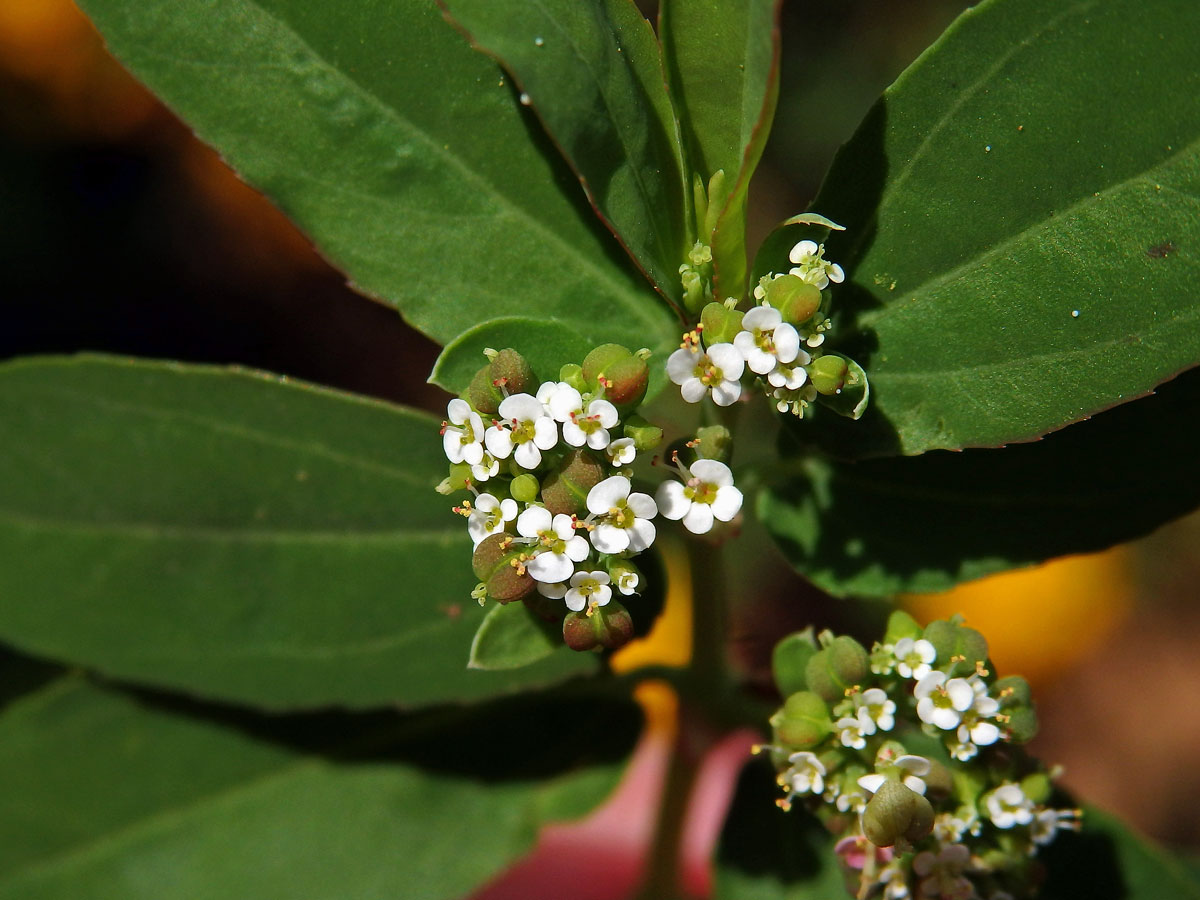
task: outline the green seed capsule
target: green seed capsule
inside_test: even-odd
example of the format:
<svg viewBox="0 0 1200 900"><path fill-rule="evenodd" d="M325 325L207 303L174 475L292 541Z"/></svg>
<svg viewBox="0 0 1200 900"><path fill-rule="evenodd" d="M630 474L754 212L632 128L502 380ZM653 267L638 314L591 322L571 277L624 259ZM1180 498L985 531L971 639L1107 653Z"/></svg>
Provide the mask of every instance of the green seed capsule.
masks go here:
<svg viewBox="0 0 1200 900"><path fill-rule="evenodd" d="M502 603L508 603L528 596L535 588L534 578L525 570L521 557L528 547L513 542L509 535L496 534L488 537L475 548L472 563L475 576L485 583L488 596Z"/></svg>
<svg viewBox="0 0 1200 900"><path fill-rule="evenodd" d="M794 751L810 749L824 740L834 730L826 702L813 692L801 691L789 696L783 707L770 720L775 732L775 743L785 746Z"/></svg>
<svg viewBox="0 0 1200 900"><path fill-rule="evenodd" d="M849 371L849 367L845 359L835 354L826 354L814 360L806 367L814 387L821 395L834 395L841 391L845 384Z"/></svg>
<svg viewBox="0 0 1200 900"><path fill-rule="evenodd" d="M776 686L783 697L808 688L805 673L808 662L819 650L813 635L813 630L811 626L803 631L792 634L780 641L774 648L772 659L772 668Z"/></svg>
<svg viewBox="0 0 1200 900"><path fill-rule="evenodd" d="M775 279L767 286L765 298L769 304L780 312L784 321L794 325L799 325L808 321L819 309L822 298L820 290L815 286L806 282L798 276L789 274Z"/></svg>
<svg viewBox="0 0 1200 900"><path fill-rule="evenodd" d="M898 781L889 781L884 782L868 803L862 817L863 833L872 843L881 847L890 847L903 840L911 844L929 835L932 830L934 815L931 804L925 798Z"/></svg>
<svg viewBox="0 0 1200 900"><path fill-rule="evenodd" d="M734 338L741 329L743 313L735 309L731 309L721 302L715 301L707 304L702 311L700 321L705 342L709 346L718 343L732 343Z"/></svg>
<svg viewBox="0 0 1200 900"><path fill-rule="evenodd" d="M847 689L863 682L869 671L869 657L862 645L849 636L841 636L833 639L827 647L814 655L806 666L805 675L808 688L830 703L834 703L844 698Z"/></svg>
<svg viewBox="0 0 1200 900"><path fill-rule="evenodd" d="M628 409L637 405L644 396L648 382L649 370L646 361L621 345L605 344L592 350L583 361L582 375L589 390L596 393L603 389L604 398L619 408Z"/></svg>
<svg viewBox="0 0 1200 900"><path fill-rule="evenodd" d="M537 500L540 489L540 485L536 477L527 473L515 477L509 487L512 498L520 502L531 503Z"/></svg>
<svg viewBox="0 0 1200 900"><path fill-rule="evenodd" d="M542 484L541 493L542 501L551 514L586 515L586 498L591 489L605 477L605 470L593 452L582 448L570 451L563 459L556 470L550 473Z"/></svg>
<svg viewBox="0 0 1200 900"><path fill-rule="evenodd" d="M634 635L632 620L626 608L617 600L611 600L606 606L595 608L590 616L584 611L568 613L563 622L564 641L571 648L578 651L607 649L615 650L627 643Z"/></svg>

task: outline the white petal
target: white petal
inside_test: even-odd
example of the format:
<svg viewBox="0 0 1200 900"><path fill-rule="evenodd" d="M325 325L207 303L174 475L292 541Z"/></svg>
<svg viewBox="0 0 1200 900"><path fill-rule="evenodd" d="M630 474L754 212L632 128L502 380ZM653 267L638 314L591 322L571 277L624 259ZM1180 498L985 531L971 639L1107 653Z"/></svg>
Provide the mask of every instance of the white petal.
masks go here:
<svg viewBox="0 0 1200 900"><path fill-rule="evenodd" d="M574 567L572 561L564 554L559 554L548 552L541 552L526 564L528 573L536 580L550 583L566 581L572 574Z"/></svg>
<svg viewBox="0 0 1200 900"><path fill-rule="evenodd" d="M868 774L858 778L857 782L863 789L873 793L877 792L886 780L885 776L881 774Z"/></svg>
<svg viewBox="0 0 1200 900"><path fill-rule="evenodd" d="M517 532L525 537L537 538L540 532L550 530L552 525L552 515L546 508L538 506L529 506L517 517Z"/></svg>
<svg viewBox="0 0 1200 900"><path fill-rule="evenodd" d="M990 722L977 722L970 730L969 735L972 742L980 746L987 746L996 742L1000 736L1000 730L996 725Z"/></svg>
<svg viewBox="0 0 1200 900"><path fill-rule="evenodd" d="M518 513L518 507L516 501L511 498L507 498L500 502L501 515L504 521L510 521L517 517Z"/></svg>
<svg viewBox="0 0 1200 900"><path fill-rule="evenodd" d="M629 495L631 485L629 479L620 475L614 475L599 482L590 490L586 500L586 507L591 514L602 515L607 513L620 501L626 499Z"/></svg>
<svg viewBox="0 0 1200 900"><path fill-rule="evenodd" d="M751 349L744 351L744 358L745 366L755 373L761 375L765 375L775 367L777 360L775 356L755 346Z"/></svg>
<svg viewBox="0 0 1200 900"><path fill-rule="evenodd" d="M767 305L755 307L746 313L742 320L742 328L749 332L762 331L771 331L782 322L782 317L779 311Z"/></svg>
<svg viewBox="0 0 1200 900"><path fill-rule="evenodd" d="M686 349L681 348L673 352L668 358L666 365L666 370L669 378L677 385L683 385L686 380L693 377L700 355L698 350Z"/></svg>
<svg viewBox="0 0 1200 900"><path fill-rule="evenodd" d="M689 403L695 403L700 401L703 397L707 390L704 384L698 378L692 377L681 384L681 394L684 400Z"/></svg>
<svg viewBox="0 0 1200 900"><path fill-rule="evenodd" d="M567 585L561 582L557 583L544 583L538 582L537 589L540 594L551 599L562 599L565 595L567 591Z"/></svg>
<svg viewBox="0 0 1200 900"><path fill-rule="evenodd" d="M616 554L622 552L630 547L630 531L607 523L601 523L594 528L591 533L591 541L593 546L602 553Z"/></svg>
<svg viewBox="0 0 1200 900"><path fill-rule="evenodd" d="M635 492L628 495L627 504L628 508L640 519L649 519L654 517L658 513L658 509L654 499L645 493Z"/></svg>
<svg viewBox="0 0 1200 900"><path fill-rule="evenodd" d="M457 464L463 461L463 445L461 439L461 433L456 429L448 428L443 435L443 445L444 451L450 463Z"/></svg>
<svg viewBox="0 0 1200 900"><path fill-rule="evenodd" d="M494 426L487 429L485 436L485 442L488 452L497 459L506 459L512 454L513 448L511 433L506 429Z"/></svg>
<svg viewBox="0 0 1200 900"><path fill-rule="evenodd" d="M588 541L580 535L576 535L566 542L565 550L567 557L576 562L580 562L587 558L589 551Z"/></svg>
<svg viewBox="0 0 1200 900"><path fill-rule="evenodd" d="M543 450L548 450L554 447L558 442L558 434L557 425L548 417L543 416L535 420L533 443Z"/></svg>
<svg viewBox="0 0 1200 900"><path fill-rule="evenodd" d="M587 415L590 417L597 417L600 425L604 428L612 428L618 423L619 419L618 413L615 406L607 400L601 399L595 399L590 402L587 409Z"/></svg>
<svg viewBox="0 0 1200 900"><path fill-rule="evenodd" d="M572 412L578 414L582 408L582 398L578 390L566 383L562 383L561 387L555 392L548 403L548 407L554 419L560 422L566 422L570 420Z"/></svg>
<svg viewBox="0 0 1200 900"><path fill-rule="evenodd" d="M692 505L692 501L685 496L683 483L675 481L668 481L661 484L656 491L655 500L660 513L666 518L672 520L678 520L684 517Z"/></svg>
<svg viewBox="0 0 1200 900"><path fill-rule="evenodd" d="M742 355L731 343L718 343L708 348L708 355L714 365L721 369L726 380L735 380L741 377L744 370L744 360Z"/></svg>
<svg viewBox="0 0 1200 900"><path fill-rule="evenodd" d="M817 253L818 247L816 243L810 240L803 240L794 245L789 254L789 261L795 264L799 264L807 257L811 257Z"/></svg>
<svg viewBox="0 0 1200 900"><path fill-rule="evenodd" d="M691 474L702 481L719 487L733 484L732 472L726 464L718 460L708 459L699 459L690 466L689 470Z"/></svg>
<svg viewBox="0 0 1200 900"><path fill-rule="evenodd" d="M753 333L746 331L740 331L734 338L733 345L745 358L758 350Z"/></svg>
<svg viewBox="0 0 1200 900"><path fill-rule="evenodd" d="M541 402L529 394L520 393L511 395L502 400L499 406L499 414L502 419L524 421L545 417L545 410Z"/></svg>
<svg viewBox="0 0 1200 900"><path fill-rule="evenodd" d="M602 427L596 429L587 435L586 443L591 449L599 451L605 449L609 445L610 439L610 433L606 428Z"/></svg>
<svg viewBox="0 0 1200 900"><path fill-rule="evenodd" d="M718 406L725 407L730 406L736 402L740 397L742 392L740 383L736 381L724 381L712 387L712 399Z"/></svg>
<svg viewBox="0 0 1200 900"><path fill-rule="evenodd" d="M468 403L464 400L460 398L456 398L449 401L447 409L448 416L448 420L453 423L459 425L465 424L472 411Z"/></svg>
<svg viewBox="0 0 1200 900"><path fill-rule="evenodd" d="M690 532L696 534L704 534L711 530L714 520L712 509L708 504L698 503L693 503L683 519L683 525Z"/></svg>
<svg viewBox="0 0 1200 900"><path fill-rule="evenodd" d="M776 351L775 355L781 362L789 363L796 359L800 351L800 341L799 334L791 324L783 323L774 328L773 339Z"/></svg>
<svg viewBox="0 0 1200 900"><path fill-rule="evenodd" d="M479 464L482 460L484 449L482 443L472 443L462 446L462 461L473 466Z"/></svg>
<svg viewBox="0 0 1200 900"><path fill-rule="evenodd" d="M944 687L954 710L961 712L971 708L975 699L974 690L966 680L961 678L953 678Z"/></svg>
<svg viewBox="0 0 1200 900"><path fill-rule="evenodd" d="M561 539L565 541L572 539L575 535L572 517L564 513L555 514L552 521L552 527L555 534Z"/></svg>
<svg viewBox="0 0 1200 900"><path fill-rule="evenodd" d="M527 441L516 448L513 455L517 464L526 469L535 469L541 462L541 451L534 441Z"/></svg>
<svg viewBox="0 0 1200 900"><path fill-rule="evenodd" d="M740 510L743 502L743 496L739 489L729 484L718 489L711 505L714 517L723 522L727 522L733 519Z"/></svg>
<svg viewBox="0 0 1200 900"><path fill-rule="evenodd" d="M839 264L831 264L827 270L829 280L835 283L842 283L844 280L844 271Z"/></svg>
<svg viewBox="0 0 1200 900"><path fill-rule="evenodd" d="M626 531L630 533L629 549L639 553L647 549L653 542L656 536L656 529L653 523L644 519L637 519L631 528Z"/></svg>
<svg viewBox="0 0 1200 900"><path fill-rule="evenodd" d="M597 607L604 606L610 602L612 594L611 587L603 583L592 595L592 600Z"/></svg>
<svg viewBox="0 0 1200 900"><path fill-rule="evenodd" d="M566 592L565 597L565 602L568 608L573 611L578 612L582 611L586 606L586 600L583 594L574 587Z"/></svg>
<svg viewBox="0 0 1200 900"><path fill-rule="evenodd" d="M587 435L578 425L571 421L563 422L562 429L562 436L564 441L569 445L573 447L582 447L587 441Z"/></svg>

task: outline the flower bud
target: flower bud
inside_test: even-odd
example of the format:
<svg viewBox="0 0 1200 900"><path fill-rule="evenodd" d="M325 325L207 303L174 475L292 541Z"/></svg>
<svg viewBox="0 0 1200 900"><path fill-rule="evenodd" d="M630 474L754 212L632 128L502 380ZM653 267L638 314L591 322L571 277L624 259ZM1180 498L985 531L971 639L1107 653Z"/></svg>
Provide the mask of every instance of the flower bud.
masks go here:
<svg viewBox="0 0 1200 900"><path fill-rule="evenodd" d="M931 834L934 818L933 810L929 801L899 782L890 780L884 782L868 803L862 817L863 832L872 843L881 847L889 847L902 840L912 844Z"/></svg>
<svg viewBox="0 0 1200 900"><path fill-rule="evenodd" d="M634 635L632 620L626 608L616 600L610 600L607 605L594 609L589 616L587 611L571 612L563 620L564 642L576 651L607 649L617 649L627 643Z"/></svg>
<svg viewBox="0 0 1200 900"><path fill-rule="evenodd" d="M638 593L645 585L644 577L638 567L629 560L618 556L606 556L604 566L609 575L612 586L622 594Z"/></svg>
<svg viewBox="0 0 1200 900"><path fill-rule="evenodd" d="M732 437L728 428L722 425L711 425L698 428L696 434L695 449L697 458L712 459L727 463L732 453Z"/></svg>
<svg viewBox="0 0 1200 900"><path fill-rule="evenodd" d="M938 667L944 668L954 657L960 657L960 662L948 668L948 674L952 676L974 670L977 663L986 661L988 652L986 639L976 630L960 625L957 621L937 620L929 624L925 629L924 638L932 644L936 650Z"/></svg>
<svg viewBox="0 0 1200 900"><path fill-rule="evenodd" d="M627 409L636 406L645 395L649 374L649 369L646 361L619 344L605 344L592 350L585 358L582 367L582 375L589 389L595 393L603 386L604 398L618 407ZM602 378L605 384L600 384Z"/></svg>
<svg viewBox="0 0 1200 900"><path fill-rule="evenodd" d="M895 610L889 616L883 641L886 644L893 644L897 641L906 638L919 639L922 635L922 629L919 623L908 613L902 610Z"/></svg>
<svg viewBox="0 0 1200 900"><path fill-rule="evenodd" d="M741 330L743 313L735 309L731 309L721 302L715 301L706 305L702 311L700 321L705 344L709 346L718 343L733 343L734 338Z"/></svg>
<svg viewBox="0 0 1200 900"><path fill-rule="evenodd" d="M826 648L815 654L806 664L805 675L808 688L830 703L834 703L844 698L846 689L862 683L869 673L869 657L862 645L849 636L841 636L833 639Z"/></svg>
<svg viewBox="0 0 1200 900"><path fill-rule="evenodd" d="M658 447L663 437L663 430L637 415L632 415L624 422L624 436L633 440L635 449L641 452L651 451Z"/></svg>
<svg viewBox="0 0 1200 900"><path fill-rule="evenodd" d="M524 473L515 477L509 485L509 490L513 499L520 502L529 503L536 501L540 490L540 485L536 477L528 473Z"/></svg>
<svg viewBox="0 0 1200 900"><path fill-rule="evenodd" d="M583 375L582 367L578 364L572 363L568 363L561 367L559 375L559 380L568 384L581 393L585 393L588 389L587 383Z"/></svg>
<svg viewBox="0 0 1200 900"><path fill-rule="evenodd" d="M834 730L826 702L815 694L805 690L790 695L784 705L770 720L775 732L775 743L783 745L794 751L811 749L825 739Z"/></svg>
<svg viewBox="0 0 1200 900"><path fill-rule="evenodd" d="M541 493L543 503L552 514L586 515L586 498L591 489L605 477L604 467L589 450L581 448L568 452L556 470L552 471L543 482Z"/></svg>
<svg viewBox="0 0 1200 900"><path fill-rule="evenodd" d="M503 604L527 597L535 588L534 578L526 572L520 558L527 549L526 545L513 542L511 536L503 534L493 534L484 539L475 549L472 562L474 573L486 586L488 596Z"/></svg>
<svg viewBox="0 0 1200 900"><path fill-rule="evenodd" d="M849 372L849 366L843 358L835 354L826 354L815 359L806 367L812 384L819 393L825 395L835 394L842 390Z"/></svg>
<svg viewBox="0 0 1200 900"><path fill-rule="evenodd" d="M819 650L813 635L813 628L810 626L803 631L794 633L783 639L775 646L772 657L772 667L775 683L781 695L786 697L796 692L805 690L807 686L805 672L808 662Z"/></svg>
<svg viewBox="0 0 1200 900"><path fill-rule="evenodd" d="M527 361L516 350L504 349L496 353L489 363L477 372L463 397L482 415L489 416L497 414L499 405L506 395L505 390L509 394L531 392L537 388L535 376Z"/></svg>
<svg viewBox="0 0 1200 900"><path fill-rule="evenodd" d="M811 319L820 307L822 297L819 289L796 275L787 274L774 279L767 285L765 298L770 305L779 311L784 321L793 325L799 325Z"/></svg>

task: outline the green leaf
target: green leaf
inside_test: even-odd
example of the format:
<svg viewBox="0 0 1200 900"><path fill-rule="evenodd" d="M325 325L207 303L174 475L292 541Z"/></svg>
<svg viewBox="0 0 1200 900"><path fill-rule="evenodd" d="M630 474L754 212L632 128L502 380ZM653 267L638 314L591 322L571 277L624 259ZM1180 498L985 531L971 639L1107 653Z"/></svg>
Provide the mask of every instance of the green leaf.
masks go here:
<svg viewBox="0 0 1200 900"><path fill-rule="evenodd" d="M626 703L594 702L591 716L572 716L571 697L547 698L407 717L388 714L260 718L130 696L68 679L13 705L0 720L0 899L11 900L120 898L124 900L409 896L451 900L471 891L530 848L542 823L581 815L602 800L615 782L637 726L637 712Z"/></svg>
<svg viewBox="0 0 1200 900"><path fill-rule="evenodd" d="M746 201L749 184L769 134L778 95L779 32L778 27L780 0L666 0L661 4L659 29L672 93L678 109L691 168L700 174L706 185L717 170L724 171L729 194L717 219L716 235L700 234L697 238L713 246L717 298L743 296L746 276Z"/></svg>
<svg viewBox="0 0 1200 900"><path fill-rule="evenodd" d="M21 362L0 367L0 424L6 434L20 434L0 456L0 636L28 653L85 664L122 678L271 707L415 705L485 697L594 670L594 659L565 650L517 673L487 673L466 669L468 647L484 613L471 599L470 542L450 500L432 491L447 469L433 417L263 375L202 367L82 358Z"/></svg>
<svg viewBox="0 0 1200 900"><path fill-rule="evenodd" d="M721 836L715 868L714 900L825 900L847 896L846 889L833 856L830 836L815 818L799 806L786 814L774 804L780 796L772 776L763 765L755 763L743 772Z"/></svg>
<svg viewBox="0 0 1200 900"><path fill-rule="evenodd" d="M1184 862L1136 834L1111 815L1089 808L1084 811L1083 830L1080 834L1062 833L1038 856L1048 867L1048 879L1037 896L1046 900L1068 900L1085 897L1089 900L1200 900L1200 881Z"/></svg>
<svg viewBox="0 0 1200 900"><path fill-rule="evenodd" d="M1093 551L1135 538L1200 505L1193 448L1200 442L1195 410L1200 403L1200 371L1192 371L1159 388L1157 395L1127 404L1031 443L1011 446L1003 450L972 450L840 463L817 457L792 460L793 473L761 492L757 512L793 565L822 588L837 595L889 596L901 592L941 591L965 580L1067 554Z"/></svg>
<svg viewBox="0 0 1200 900"><path fill-rule="evenodd" d="M639 340L674 329L672 318L590 210L573 176L499 68L475 51L444 21L433 0L332 4L292 0L86 0L81 4L102 31L111 50L226 158L246 179L269 195L363 291L398 307L413 324L442 343L484 320L507 315L553 314L594 342Z"/></svg>
<svg viewBox="0 0 1200 900"><path fill-rule="evenodd" d="M828 257L848 268L848 283L835 290L836 347L862 363L871 377L873 415L837 432L837 451L854 457L998 445L1036 437L1142 394L1200 360L1200 309L1194 298L1200 262L1200 72L1193 46L1178 35L1200 33L1200 5L1179 0L1086 0L1050 7L1040 0L992 0L967 11L886 93L836 159L813 208L848 227L828 240Z"/></svg>
<svg viewBox="0 0 1200 900"><path fill-rule="evenodd" d="M593 345L572 328L554 320L541 320L522 317L511 317L485 322L469 330L448 343L436 362L429 380L455 395L463 392L479 369L487 363L484 348L502 349L511 347L521 353L527 360L537 376L544 381L557 380L561 365L573 362L580 365Z"/></svg>
<svg viewBox="0 0 1200 900"><path fill-rule="evenodd" d="M499 59L516 80L526 103L530 104L579 177L595 209L665 297L678 305L682 289L677 270L686 250L685 204L691 184L685 181L676 116L665 88L660 48L651 27L630 0L600 0L584 3L573 0L544 0L535 4L498 4L491 0L442 0L450 14L480 48Z"/></svg>
<svg viewBox="0 0 1200 900"><path fill-rule="evenodd" d="M523 667L543 659L562 647L563 642L561 625L555 625L541 621L523 603L515 602L504 605L497 604L491 608L481 624L472 644L469 663L472 668L491 670L505 670Z"/></svg>

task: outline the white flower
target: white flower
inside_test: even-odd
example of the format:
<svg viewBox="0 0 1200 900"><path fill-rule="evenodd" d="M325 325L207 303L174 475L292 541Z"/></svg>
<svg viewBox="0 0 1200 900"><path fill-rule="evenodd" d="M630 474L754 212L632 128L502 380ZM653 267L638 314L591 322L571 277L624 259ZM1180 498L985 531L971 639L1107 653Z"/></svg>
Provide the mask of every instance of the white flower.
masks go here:
<svg viewBox="0 0 1200 900"><path fill-rule="evenodd" d="M998 828L1008 829L1018 825L1029 825L1034 819L1034 803L1024 793L1019 785L1010 782L1004 784L985 796L985 805L989 818Z"/></svg>
<svg viewBox="0 0 1200 900"><path fill-rule="evenodd" d="M553 416L553 411L550 404L552 399L561 388L570 388L569 384L565 382L545 382L539 386L534 398L542 403L548 415Z"/></svg>
<svg viewBox="0 0 1200 900"><path fill-rule="evenodd" d="M972 707L976 695L971 685L966 679L960 678L947 679L947 673L940 671L933 671L920 680L914 690L914 695L917 699L917 714L921 720L943 730L950 731L956 730L963 718L963 713Z"/></svg>
<svg viewBox="0 0 1200 900"><path fill-rule="evenodd" d="M479 463L471 465L472 477L477 481L483 482L488 480L498 474L499 468L499 461L491 454L485 451Z"/></svg>
<svg viewBox="0 0 1200 900"><path fill-rule="evenodd" d="M649 495L637 492L631 493L631 481L624 476L614 475L596 484L589 492L586 501L590 522L596 517L591 533L591 543L601 553L617 554L627 550L642 552L655 540L656 528L650 520L658 513L657 503Z"/></svg>
<svg viewBox="0 0 1200 900"><path fill-rule="evenodd" d="M790 766L782 775L780 780L789 790L791 796L806 793L820 794L824 788L825 766L815 754L807 751L800 751L790 755L788 759Z"/></svg>
<svg viewBox="0 0 1200 900"><path fill-rule="evenodd" d="M767 374L767 381L774 387L794 391L802 387L806 382L808 374L803 366L811 362L811 357L807 352L801 351L792 363L780 363Z"/></svg>
<svg viewBox="0 0 1200 900"><path fill-rule="evenodd" d="M636 455L636 449L632 438L621 438L610 443L605 450L611 464L615 467L619 467L632 464Z"/></svg>
<svg viewBox="0 0 1200 900"><path fill-rule="evenodd" d="M586 445L595 450L606 449L611 437L607 429L615 426L619 420L616 408L609 401L598 398L589 401L585 409L581 393L567 383L558 383L552 393L548 393L547 407L554 420L562 423L563 440L571 446L580 447Z"/></svg>
<svg viewBox="0 0 1200 900"><path fill-rule="evenodd" d="M519 534L536 542L533 558L526 564L526 569L536 581L550 583L566 581L574 572L574 562L580 562L587 558L589 550L587 541L581 536L575 534L571 517L562 513L554 516L542 506L529 506L517 519L517 530Z"/></svg>
<svg viewBox="0 0 1200 900"><path fill-rule="evenodd" d="M710 390L713 401L719 406L728 406L737 401L741 394L740 378L745 368L744 358L733 345L728 343L717 343L708 348L707 352L702 352L693 343L674 351L667 360L667 373L672 382L680 386L683 399L690 403L698 402Z"/></svg>
<svg viewBox="0 0 1200 900"><path fill-rule="evenodd" d="M476 546L487 537L504 531L506 523L517 517L518 509L516 501L510 498L501 501L489 493L480 493L468 518L468 531Z"/></svg>
<svg viewBox="0 0 1200 900"><path fill-rule="evenodd" d="M619 573L616 583L618 590L624 595L631 595L635 593L640 580L638 573L630 570L626 570Z"/></svg>
<svg viewBox="0 0 1200 900"><path fill-rule="evenodd" d="M1000 709L999 701L987 695L987 685L979 678L973 676L968 680L974 691L974 699L971 707L963 713L962 721L957 730L958 741L962 744L972 743L978 746L987 746L997 742L1001 733L999 727L991 721L986 721L996 715Z"/></svg>
<svg viewBox="0 0 1200 900"><path fill-rule="evenodd" d="M841 283L844 279L844 273L841 266L827 261L823 258L824 246L809 240L803 240L794 245L789 254L789 259L795 267L790 270L790 274L796 275L820 289L826 288L830 282Z"/></svg>
<svg viewBox="0 0 1200 900"><path fill-rule="evenodd" d="M608 604L612 594L609 575L604 571L574 572L570 579L570 587L565 594L566 606L573 611L579 612L586 608L590 610Z"/></svg>
<svg viewBox="0 0 1200 900"><path fill-rule="evenodd" d="M1080 810L1076 809L1057 810L1050 808L1044 808L1037 812L1031 824L1030 835L1036 845L1045 845L1052 842L1058 830L1080 830Z"/></svg>
<svg viewBox="0 0 1200 900"><path fill-rule="evenodd" d="M835 724L839 739L844 746L853 749L863 749L867 745L862 724L858 717L847 717L838 718Z"/></svg>
<svg viewBox="0 0 1200 900"><path fill-rule="evenodd" d="M931 767L929 760L915 755L902 755L893 762L879 766L886 771L862 776L857 779L857 783L865 790L873 794L888 780L887 772L894 769L909 773L902 776L902 783L911 790L919 794L924 794L926 789L922 776L927 775Z"/></svg>
<svg viewBox="0 0 1200 900"><path fill-rule="evenodd" d="M919 681L931 672L931 665L936 659L936 650L929 640L906 637L897 641L894 648L894 654L897 661L896 670L902 677L915 679Z"/></svg>
<svg viewBox="0 0 1200 900"><path fill-rule="evenodd" d="M961 762L966 762L974 758L978 753L978 746L968 740L963 742L961 739L947 741L947 749L951 757ZM959 733L960 735L962 730L960 727Z"/></svg>
<svg viewBox="0 0 1200 900"><path fill-rule="evenodd" d="M757 374L765 375L773 370L778 363L792 363L800 352L800 336L793 326L783 322L779 311L764 304L748 311L743 318L741 331L734 338L734 345L744 358L748 368Z"/></svg>
<svg viewBox="0 0 1200 900"><path fill-rule="evenodd" d="M442 425L444 450L450 462L454 464L465 462L473 466L479 463L483 456L484 427L480 415L473 410L465 400L458 398L449 401L447 412L449 420Z"/></svg>
<svg viewBox="0 0 1200 900"><path fill-rule="evenodd" d="M728 466L716 460L699 459L685 471L680 468L686 482L667 481L661 484L656 493L657 506L663 516L672 520L683 520L684 528L695 534L704 534L711 530L715 519L724 522L732 520L740 510L743 500L742 494L733 484L732 474Z"/></svg>
<svg viewBox="0 0 1200 900"><path fill-rule="evenodd" d="M527 469L535 469L541 463L541 451L553 448L558 443L558 431L554 420L550 418L541 401L527 394L514 394L505 398L499 405L499 414L503 421L486 430L485 441L488 450L497 459L507 459L511 454L520 466Z"/></svg>
<svg viewBox="0 0 1200 900"><path fill-rule="evenodd" d="M888 698L886 692L879 688L872 688L854 695L855 712L862 724L862 732L867 735L873 735L877 729L881 731L890 731L894 728L896 704Z"/></svg>

